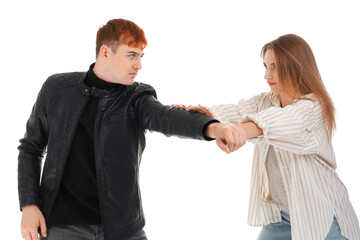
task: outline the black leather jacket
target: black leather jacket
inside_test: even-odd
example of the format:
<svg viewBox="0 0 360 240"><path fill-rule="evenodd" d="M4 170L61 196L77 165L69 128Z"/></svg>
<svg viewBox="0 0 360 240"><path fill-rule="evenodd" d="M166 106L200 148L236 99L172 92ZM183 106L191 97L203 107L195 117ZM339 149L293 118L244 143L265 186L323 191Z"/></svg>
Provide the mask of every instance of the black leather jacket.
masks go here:
<svg viewBox="0 0 360 240"><path fill-rule="evenodd" d="M57 195L66 161L79 118L88 101L90 94L101 96L95 122L94 137L96 172L97 176L101 218L105 233L105 240L125 239L141 229L145 224L138 182L139 172L139 165L145 145L145 129L161 132L168 136L172 135L191 138L208 140L204 133L208 124L217 121L204 115L189 112L162 105L156 98L156 91L150 86L145 84L137 83L126 87L124 91L118 92L114 90L108 91L87 87L83 82L87 72L76 72L52 75L44 84L40 91L27 124L25 137L20 140L18 164L18 184L20 207L32 204L38 205L44 215L45 219L49 218L54 201ZM47 152L40 184L40 177L42 160L46 148Z"/></svg>

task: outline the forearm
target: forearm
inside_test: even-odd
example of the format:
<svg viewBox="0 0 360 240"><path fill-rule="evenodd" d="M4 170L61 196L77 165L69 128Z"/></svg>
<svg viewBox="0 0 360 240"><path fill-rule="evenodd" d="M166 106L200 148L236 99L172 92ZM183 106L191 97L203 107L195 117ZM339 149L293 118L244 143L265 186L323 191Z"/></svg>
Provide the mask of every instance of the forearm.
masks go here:
<svg viewBox="0 0 360 240"><path fill-rule="evenodd" d="M199 113L193 112L189 112L183 109L172 108L172 107L163 105L152 96L143 96L138 105L138 114L143 128L151 131L155 131L160 132L168 136L173 136L205 140L211 140L206 138L207 137L205 129L213 123L211 122L217 121L210 117Z"/></svg>
<svg viewBox="0 0 360 240"><path fill-rule="evenodd" d="M21 140L21 144L18 149L19 149L18 164L18 186L20 205L20 209L24 206L33 204L38 206L40 202L40 193L39 186L40 182L41 168L43 155L43 151L36 149L30 142L27 138Z"/></svg>
<svg viewBox="0 0 360 240"><path fill-rule="evenodd" d="M250 122L241 123L235 127L240 128L244 130L246 135L247 140L248 139L257 137L263 135L263 130L256 125L255 123L250 121Z"/></svg>
<svg viewBox="0 0 360 240"><path fill-rule="evenodd" d="M28 158L28 161L24 160L24 161L20 160L18 166L18 188L20 208L21 210L24 206L31 205L39 205L41 201L40 189L39 188L41 163L31 163Z"/></svg>

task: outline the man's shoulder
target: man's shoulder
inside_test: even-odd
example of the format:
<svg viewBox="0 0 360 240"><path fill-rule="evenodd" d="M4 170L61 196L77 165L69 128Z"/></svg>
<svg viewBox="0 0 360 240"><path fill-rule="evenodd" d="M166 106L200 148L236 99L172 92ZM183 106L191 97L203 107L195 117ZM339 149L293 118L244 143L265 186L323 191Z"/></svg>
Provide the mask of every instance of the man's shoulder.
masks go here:
<svg viewBox="0 0 360 240"><path fill-rule="evenodd" d="M86 72L67 72L65 73L60 73L54 74L48 77L44 84L45 85L47 89L52 90L69 87L74 86L80 84L82 79L84 79L86 75Z"/></svg>
<svg viewBox="0 0 360 240"><path fill-rule="evenodd" d="M157 97L156 90L151 85L139 82L134 82L132 86L133 93L140 96L142 95L149 94L154 96Z"/></svg>

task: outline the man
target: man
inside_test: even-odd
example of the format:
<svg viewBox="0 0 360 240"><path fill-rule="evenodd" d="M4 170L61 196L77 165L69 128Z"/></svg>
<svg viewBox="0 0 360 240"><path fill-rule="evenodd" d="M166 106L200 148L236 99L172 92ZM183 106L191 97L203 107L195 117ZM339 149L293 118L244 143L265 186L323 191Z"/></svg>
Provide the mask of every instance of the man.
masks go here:
<svg viewBox="0 0 360 240"><path fill-rule="evenodd" d="M156 92L151 86L133 81L141 67L141 58L147 43L143 30L131 21L120 19L113 19L98 30L96 44L96 61L87 72L79 72L56 74L48 78L40 91L27 124L25 137L20 140L18 174L20 207L23 213L21 227L23 239L29 240L38 239L38 230L42 239L54 240L95 239L117 240L122 239L147 239L142 229L145 224L138 182L140 158L145 147L145 129L158 131L168 135L209 140L215 137L219 147L229 153L243 145L241 134L236 128L223 126L218 121L201 114L164 106L156 98ZM46 148L47 154L40 184L41 162Z"/></svg>

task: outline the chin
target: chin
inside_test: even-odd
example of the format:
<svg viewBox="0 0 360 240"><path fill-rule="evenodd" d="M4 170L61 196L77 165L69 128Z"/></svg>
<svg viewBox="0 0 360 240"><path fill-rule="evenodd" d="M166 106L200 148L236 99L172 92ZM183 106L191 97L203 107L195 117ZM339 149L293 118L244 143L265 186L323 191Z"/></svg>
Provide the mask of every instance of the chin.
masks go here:
<svg viewBox="0 0 360 240"><path fill-rule="evenodd" d="M271 89L270 88L271 92L276 93L280 92L276 89L272 88Z"/></svg>
<svg viewBox="0 0 360 240"><path fill-rule="evenodd" d="M134 82L134 80L129 80L122 83L124 85L132 85Z"/></svg>
<svg viewBox="0 0 360 240"><path fill-rule="evenodd" d="M134 79L122 79L118 81L119 84L126 85L132 85L134 83Z"/></svg>

